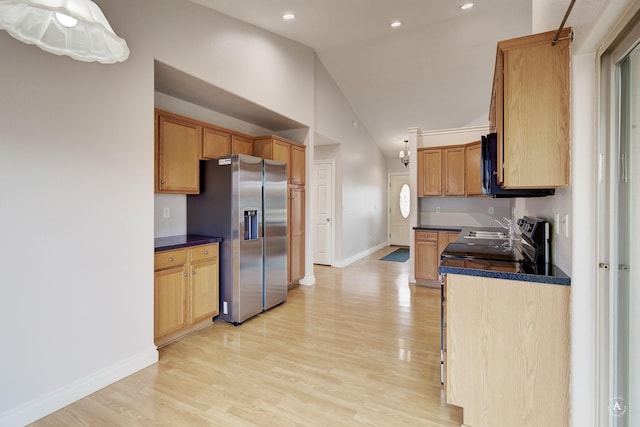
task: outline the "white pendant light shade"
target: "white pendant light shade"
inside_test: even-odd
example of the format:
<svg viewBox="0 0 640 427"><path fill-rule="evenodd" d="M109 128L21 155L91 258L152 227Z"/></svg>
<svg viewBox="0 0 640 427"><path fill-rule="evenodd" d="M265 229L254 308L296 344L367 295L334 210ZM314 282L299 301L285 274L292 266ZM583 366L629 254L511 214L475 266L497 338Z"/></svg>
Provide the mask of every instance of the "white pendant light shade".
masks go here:
<svg viewBox="0 0 640 427"><path fill-rule="evenodd" d="M129 52L126 41L116 35L99 7L90 0L0 0L0 29L4 29L13 37L28 44L33 44L48 52L60 55L66 55L80 61L108 63L122 62L128 58Z"/></svg>

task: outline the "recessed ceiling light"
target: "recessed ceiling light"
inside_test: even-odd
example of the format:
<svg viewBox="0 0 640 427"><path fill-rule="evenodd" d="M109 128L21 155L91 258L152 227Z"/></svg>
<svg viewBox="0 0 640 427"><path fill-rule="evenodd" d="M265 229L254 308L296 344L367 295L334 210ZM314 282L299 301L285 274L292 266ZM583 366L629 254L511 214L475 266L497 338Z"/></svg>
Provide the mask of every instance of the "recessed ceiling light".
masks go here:
<svg viewBox="0 0 640 427"><path fill-rule="evenodd" d="M282 19L286 21L289 21L295 19L295 14L291 13L286 13L282 15Z"/></svg>
<svg viewBox="0 0 640 427"><path fill-rule="evenodd" d="M474 3L472 2L467 2L459 6L461 8L459 9L466 10L471 9L474 5Z"/></svg>
<svg viewBox="0 0 640 427"><path fill-rule="evenodd" d="M402 24L402 22L398 20L393 20L395 21L390 22L389 26L393 28L397 28L401 26Z"/></svg>

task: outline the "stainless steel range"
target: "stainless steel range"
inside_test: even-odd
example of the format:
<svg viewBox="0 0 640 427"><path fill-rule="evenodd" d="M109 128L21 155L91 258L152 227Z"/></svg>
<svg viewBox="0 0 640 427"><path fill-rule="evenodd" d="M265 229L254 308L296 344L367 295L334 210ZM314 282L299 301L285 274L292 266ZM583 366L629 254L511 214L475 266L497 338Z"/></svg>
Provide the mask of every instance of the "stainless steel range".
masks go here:
<svg viewBox="0 0 640 427"><path fill-rule="evenodd" d="M508 231L494 228L485 228L469 230L465 229L457 241L448 245L440 256L442 265L456 266L456 260L485 261L493 261L514 263L513 268L527 273L544 272L551 263L550 238L550 224L542 219L526 216L516 221L519 229L519 235L511 236Z"/></svg>

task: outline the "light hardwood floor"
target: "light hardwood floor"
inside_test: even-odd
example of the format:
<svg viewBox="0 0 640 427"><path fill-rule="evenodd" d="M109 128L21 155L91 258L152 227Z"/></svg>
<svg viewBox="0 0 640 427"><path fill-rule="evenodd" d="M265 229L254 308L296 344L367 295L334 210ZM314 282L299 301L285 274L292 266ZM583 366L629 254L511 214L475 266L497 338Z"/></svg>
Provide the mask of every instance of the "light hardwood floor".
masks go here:
<svg viewBox="0 0 640 427"><path fill-rule="evenodd" d="M300 286L289 291L287 302L236 327L220 321L161 349L159 363L128 377L36 422L34 426L263 426L461 426L461 410L445 404L439 377L439 348L440 290L408 285L408 263L380 261L380 257L396 249L390 246L342 269L315 266L316 285L310 287Z"/></svg>

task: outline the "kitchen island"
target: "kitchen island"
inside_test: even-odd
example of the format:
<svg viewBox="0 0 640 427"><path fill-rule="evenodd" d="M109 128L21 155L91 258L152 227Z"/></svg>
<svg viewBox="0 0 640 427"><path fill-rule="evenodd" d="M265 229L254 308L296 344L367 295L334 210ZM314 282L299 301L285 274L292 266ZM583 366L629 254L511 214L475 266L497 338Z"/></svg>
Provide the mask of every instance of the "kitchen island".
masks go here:
<svg viewBox="0 0 640 427"><path fill-rule="evenodd" d="M470 257L443 258L439 271L443 278L443 354L444 380L447 403L463 408L463 426L473 427L528 426L570 426L570 278L557 267L550 265L531 271L512 261L481 259Z"/></svg>

